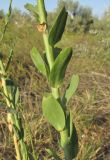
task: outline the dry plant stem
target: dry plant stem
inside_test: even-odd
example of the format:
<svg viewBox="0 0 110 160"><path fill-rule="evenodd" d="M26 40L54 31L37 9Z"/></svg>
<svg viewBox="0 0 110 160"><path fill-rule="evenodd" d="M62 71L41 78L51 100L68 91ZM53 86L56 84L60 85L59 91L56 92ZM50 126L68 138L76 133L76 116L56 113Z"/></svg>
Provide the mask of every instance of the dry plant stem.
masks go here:
<svg viewBox="0 0 110 160"><path fill-rule="evenodd" d="M18 141L16 135L14 133L13 138L15 147L16 153L16 159L19 160L23 160L21 158L21 154L20 154Z"/></svg>
<svg viewBox="0 0 110 160"><path fill-rule="evenodd" d="M3 90L6 97L5 99L6 99L7 106L10 107L11 107L11 104L7 97L8 97L8 93L6 85L6 82L4 77L5 73L5 70L2 62L0 59L0 66L3 77L1 78ZM18 140L15 134L13 136L14 145L15 145L16 154L16 158L17 160L21 160L21 156L19 147ZM9 131L12 132L12 124L13 126L12 114L10 113L7 114L7 119L8 123Z"/></svg>
<svg viewBox="0 0 110 160"><path fill-rule="evenodd" d="M16 115L15 118L14 116L15 120L13 118L13 114L11 113L7 113L7 120L8 128L10 132L13 136L14 146L15 144L16 158L18 160L22 160L22 156L23 158L23 160L26 160L27 158L25 158L25 154L27 153L23 153L22 154L21 149L24 145L24 142L20 143L21 142L17 139L19 139L16 134L13 130L13 126L15 123L16 120L17 126L19 129L19 120ZM6 82L6 75L7 77L6 68L5 69L4 65L2 61L2 59L0 56L0 70L1 78L2 86L4 97L6 101L7 107L12 108L14 108L15 107L13 103L11 102L9 98L9 94ZM5 18L5 24L3 32L1 37L0 39L0 43L3 40L5 33L7 29L8 23L9 25L9 20L11 15L12 9L12 0L10 0L8 12ZM26 156L28 157L28 155Z"/></svg>

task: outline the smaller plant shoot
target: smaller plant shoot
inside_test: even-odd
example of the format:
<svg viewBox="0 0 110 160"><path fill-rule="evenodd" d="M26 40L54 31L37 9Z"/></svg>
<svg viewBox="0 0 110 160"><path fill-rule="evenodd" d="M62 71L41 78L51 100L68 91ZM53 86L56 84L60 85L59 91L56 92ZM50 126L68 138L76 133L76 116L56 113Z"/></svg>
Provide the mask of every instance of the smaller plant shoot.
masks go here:
<svg viewBox="0 0 110 160"><path fill-rule="evenodd" d="M51 90L51 92L44 95L42 102L42 106L43 114L44 116L51 125L57 130L60 135L60 145L64 152L64 159L66 160L70 160L74 159L77 155L78 149L78 138L77 134L76 129L72 121L72 116L71 112L68 108L67 106L69 101L71 97L75 92L78 86L79 80L79 79L78 75L73 75L69 84L63 95L63 97L60 96L60 89L62 84L64 80L66 70L72 56L72 48L66 48L60 49L58 54L56 57L56 52L58 48L56 48L56 43L60 41L64 32L68 14L64 6L63 8L62 8L53 25L50 29L48 28L47 19L47 13L45 7L44 0L38 0L36 6L34 6L30 4L26 4L25 6L35 17L37 21L38 25L37 24L38 31L42 33L45 48L45 52L44 56L45 58L42 57L38 50L34 47L31 51L31 57L35 65L39 72L41 72L48 80ZM60 160L60 158L55 152L50 149L47 149L47 152L57 160Z"/></svg>
<svg viewBox="0 0 110 160"><path fill-rule="evenodd" d="M28 153L26 146L24 142L24 131L21 120L21 117L18 112L19 110L19 91L18 87L15 83L14 80L11 79L8 70L9 72L9 69L13 55L13 49L10 49L9 56L7 61L4 65L3 58L3 56L0 50L0 69L1 87L1 93L3 97L7 107L7 122L8 128L13 137L13 139L15 147L16 152L16 156L15 156L17 160L29 160ZM12 9L12 0L10 0L9 10L5 18L5 25L3 31L3 32L0 38L0 42L2 42L3 39L8 25L9 23L10 18Z"/></svg>

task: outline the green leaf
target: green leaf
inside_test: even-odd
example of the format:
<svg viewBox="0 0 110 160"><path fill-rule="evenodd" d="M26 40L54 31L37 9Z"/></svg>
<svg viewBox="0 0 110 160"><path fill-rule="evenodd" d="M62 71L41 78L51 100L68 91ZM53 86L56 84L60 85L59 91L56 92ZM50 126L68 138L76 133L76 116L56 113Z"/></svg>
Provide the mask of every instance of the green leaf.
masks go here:
<svg viewBox="0 0 110 160"><path fill-rule="evenodd" d="M64 129L65 125L65 115L63 110L61 106L57 100L50 94L48 96L43 98L42 104L43 114L44 116L53 127L58 131L62 131Z"/></svg>
<svg viewBox="0 0 110 160"><path fill-rule="evenodd" d="M13 93L13 101L15 105L17 105L19 100L19 90L17 86L16 85Z"/></svg>
<svg viewBox="0 0 110 160"><path fill-rule="evenodd" d="M73 124L72 119L72 115L71 110L67 116L66 123L66 125L68 129L68 137L71 138L73 130Z"/></svg>
<svg viewBox="0 0 110 160"><path fill-rule="evenodd" d="M47 57L45 52L44 51L42 57L45 64L47 76L48 79L50 72L50 68L48 62Z"/></svg>
<svg viewBox="0 0 110 160"><path fill-rule="evenodd" d="M5 70L6 72L8 70L13 57L13 49L10 49L10 51L7 64Z"/></svg>
<svg viewBox="0 0 110 160"><path fill-rule="evenodd" d="M56 152L51 149L46 149L47 153L51 156L55 158L55 160L62 160L60 158L56 153Z"/></svg>
<svg viewBox="0 0 110 160"><path fill-rule="evenodd" d="M15 124L11 126L13 126L14 135L15 134L18 140L20 139L20 132L16 125Z"/></svg>
<svg viewBox="0 0 110 160"><path fill-rule="evenodd" d="M28 3L24 6L28 11L30 11L38 20L39 18L39 16L37 10L37 6L33 6L32 4Z"/></svg>
<svg viewBox="0 0 110 160"><path fill-rule="evenodd" d="M64 129L61 133L61 145L64 150L65 156L67 159L71 160L77 156L78 150L79 149L78 142L78 137L77 132L75 126L72 121L72 115L71 111L70 111L67 116L66 120L66 124L65 131Z"/></svg>
<svg viewBox="0 0 110 160"><path fill-rule="evenodd" d="M22 156L22 160L29 160L29 156L26 145L22 139L19 141L21 148L21 153L23 153Z"/></svg>
<svg viewBox="0 0 110 160"><path fill-rule="evenodd" d="M64 105L65 104L70 100L70 99L75 92L78 86L79 82L79 76L77 75L73 75L71 79L71 81L67 88L65 93L63 97L63 101L62 99Z"/></svg>
<svg viewBox="0 0 110 160"><path fill-rule="evenodd" d="M33 62L38 70L44 75L46 76L47 74L46 67L44 62L40 54L36 48L34 46L33 49L31 51L31 57L33 61Z"/></svg>
<svg viewBox="0 0 110 160"><path fill-rule="evenodd" d="M41 23L45 22L46 24L47 14L45 7L45 3L44 0L37 0L37 4L39 12L39 17L40 23Z"/></svg>
<svg viewBox="0 0 110 160"><path fill-rule="evenodd" d="M61 134L62 138L61 145L64 151L65 155L66 158L70 160L71 160L77 156L78 150L79 149L78 144L78 137L76 129L73 123L72 122L70 117L69 116L70 120L70 122L68 118L67 122L68 120L68 124L66 124L66 129L64 131L63 130ZM68 133L69 134L65 137L62 137L66 134Z"/></svg>
<svg viewBox="0 0 110 160"><path fill-rule="evenodd" d="M2 38L3 34L0 30L0 41Z"/></svg>
<svg viewBox="0 0 110 160"><path fill-rule="evenodd" d="M6 98L9 98L10 101L13 102L14 107L16 107L17 104L19 100L19 90L16 84L14 84L14 82L10 79L6 79L6 84L8 92L8 96L10 96Z"/></svg>
<svg viewBox="0 0 110 160"><path fill-rule="evenodd" d="M31 12L35 14L39 14L37 12L37 7L32 5L33 4L27 3L27 5L26 3L24 7Z"/></svg>
<svg viewBox="0 0 110 160"><path fill-rule="evenodd" d="M54 23L50 31L49 36L49 41L50 45L55 45L59 40L60 42L60 40L62 37L62 35L64 31L67 19L68 12L67 14L66 10L64 6L61 11L60 12L60 13Z"/></svg>
<svg viewBox="0 0 110 160"><path fill-rule="evenodd" d="M17 111L14 109L10 107L8 107L7 110L7 112L12 114L15 115L17 114Z"/></svg>
<svg viewBox="0 0 110 160"><path fill-rule="evenodd" d="M0 50L0 60L4 59L3 58L3 54Z"/></svg>
<svg viewBox="0 0 110 160"><path fill-rule="evenodd" d="M6 84L8 92L9 97L8 97L12 102L13 100L13 93L15 88L14 83L11 79L6 79Z"/></svg>
<svg viewBox="0 0 110 160"><path fill-rule="evenodd" d="M52 68L51 73L50 71L50 76L49 78L51 86L55 88L58 87L59 87L59 86L62 82L64 78L66 69L69 62L71 58L72 54L72 49L70 48L65 48L67 49L63 49L57 57Z"/></svg>
<svg viewBox="0 0 110 160"><path fill-rule="evenodd" d="M9 21L9 18L7 14L4 19L5 21L5 25L7 25Z"/></svg>
<svg viewBox="0 0 110 160"><path fill-rule="evenodd" d="M79 149L78 142L78 136L74 123L72 126L72 133L71 137L68 138L68 143L66 147L67 150L69 150L69 159L72 159L76 157Z"/></svg>
<svg viewBox="0 0 110 160"><path fill-rule="evenodd" d="M53 47L54 55L54 59L56 59L58 55L59 55L62 50L61 48L55 47L54 49Z"/></svg>

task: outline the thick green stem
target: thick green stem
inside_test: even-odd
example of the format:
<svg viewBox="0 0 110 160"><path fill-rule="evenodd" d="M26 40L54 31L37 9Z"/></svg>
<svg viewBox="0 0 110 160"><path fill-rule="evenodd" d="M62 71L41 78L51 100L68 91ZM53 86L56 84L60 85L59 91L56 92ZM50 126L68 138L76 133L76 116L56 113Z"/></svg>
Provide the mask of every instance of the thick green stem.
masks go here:
<svg viewBox="0 0 110 160"><path fill-rule="evenodd" d="M59 99L60 98L59 89L57 88L51 88L52 92L53 95L55 99Z"/></svg>
<svg viewBox="0 0 110 160"><path fill-rule="evenodd" d="M46 24L46 29L44 33L43 31L43 37L45 48L47 60L50 68L50 72L54 64L54 54L53 45L52 47L49 43L48 35L47 20L45 7L44 2L44 0L38 0L38 6L40 22L42 25L42 23ZM61 132L60 131L61 142L61 146L63 149L64 150L65 160L72 160L68 158L70 157L69 155L70 151L69 153L68 142L68 130L66 127L65 130ZM51 87L52 94L54 98L60 101L60 97L59 88L55 88Z"/></svg>
<svg viewBox="0 0 110 160"><path fill-rule="evenodd" d="M50 68L50 70L51 70L54 63L54 59L53 50L51 46L49 45L48 38L48 33L43 33L43 38L45 47L46 55ZM47 32L47 31L46 30L46 32Z"/></svg>
<svg viewBox="0 0 110 160"><path fill-rule="evenodd" d="M69 144L68 139L68 129L63 130L65 131L60 132L61 143L61 147L62 147L64 152L65 160L72 160L71 157L70 152L70 148L67 146L69 146L68 142Z"/></svg>
<svg viewBox="0 0 110 160"><path fill-rule="evenodd" d="M66 128L64 131L60 132L61 140L61 144L62 148L66 148L65 147L67 143L68 134L68 130Z"/></svg>
<svg viewBox="0 0 110 160"><path fill-rule="evenodd" d="M39 13L40 17L39 16L40 20L40 23L46 22L45 23L47 22L46 16L47 18L47 14L45 8L44 0L38 0L37 4L38 6Z"/></svg>
<svg viewBox="0 0 110 160"><path fill-rule="evenodd" d="M45 8L44 0L38 0L38 3L39 17L41 25L43 23L47 24L46 25L46 30L43 34L43 38L45 47L46 54L48 63L49 63L50 69L50 71L52 67L54 62L54 58L52 46L49 45L48 37L48 33L47 20L47 14Z"/></svg>

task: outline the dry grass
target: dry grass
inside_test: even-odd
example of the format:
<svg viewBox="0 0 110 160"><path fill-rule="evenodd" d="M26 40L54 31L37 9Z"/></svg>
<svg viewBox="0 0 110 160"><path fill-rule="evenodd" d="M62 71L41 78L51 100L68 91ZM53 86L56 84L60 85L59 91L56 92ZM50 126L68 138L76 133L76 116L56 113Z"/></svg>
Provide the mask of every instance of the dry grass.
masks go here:
<svg viewBox="0 0 110 160"><path fill-rule="evenodd" d="M67 85L72 74L73 73L78 73L80 77L80 84L76 93L71 100L69 104L73 114L73 121L75 124L79 137L79 151L78 155L77 160L110 160L110 98L110 75L108 59L106 57L106 61L102 58L97 58L97 56L92 57L88 54L90 50L86 50L83 47L82 52L86 52L83 57L80 55L76 56L78 51L77 49L75 55L72 60L67 71L64 85L62 86L62 90L64 90L66 85ZM21 100L21 109L20 113L24 121L25 131L25 140L29 148L30 154L30 159L33 159L33 151L39 155L39 160L50 160L45 150L46 147L50 147L56 149L61 157L63 156L61 151L58 146L58 136L54 129L49 126L49 125L42 116L41 104L42 96L45 91L49 91L48 83L46 81L36 70L32 63L28 59L28 63L23 61L19 62L14 60L12 68L10 70L12 75L16 80L20 86ZM6 116L7 110L1 104L0 109L0 160L14 160L15 158L14 147L12 142L11 135L9 135L6 123ZM89 45L93 44L93 40ZM82 44L82 37L80 42Z"/></svg>

